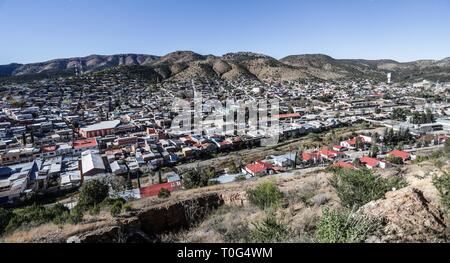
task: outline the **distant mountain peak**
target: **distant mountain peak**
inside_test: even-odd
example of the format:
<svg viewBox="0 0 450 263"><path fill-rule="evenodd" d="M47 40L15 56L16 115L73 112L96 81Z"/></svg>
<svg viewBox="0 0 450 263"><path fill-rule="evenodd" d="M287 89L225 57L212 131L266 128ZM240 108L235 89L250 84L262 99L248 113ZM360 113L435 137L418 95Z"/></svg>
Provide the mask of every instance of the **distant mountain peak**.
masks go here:
<svg viewBox="0 0 450 263"><path fill-rule="evenodd" d="M78 72L87 73L125 66L146 66L143 71L151 75L150 79L182 81L189 81L193 78L239 80L243 79L279 81L317 78L326 80L333 79L352 79L359 78L384 80L387 72L393 73L393 78L397 80L426 79L450 80L450 57L440 60L420 60L406 63L402 63L392 60L337 59L324 54L310 54L292 55L279 60L263 54L244 51L224 54L223 56L203 55L190 51L176 51L163 56L159 56L140 54L92 55L81 57L58 59L38 63L26 64L12 64L0 66L0 78L17 76L34 75L44 75L44 77L54 74L64 73L69 75Z"/></svg>

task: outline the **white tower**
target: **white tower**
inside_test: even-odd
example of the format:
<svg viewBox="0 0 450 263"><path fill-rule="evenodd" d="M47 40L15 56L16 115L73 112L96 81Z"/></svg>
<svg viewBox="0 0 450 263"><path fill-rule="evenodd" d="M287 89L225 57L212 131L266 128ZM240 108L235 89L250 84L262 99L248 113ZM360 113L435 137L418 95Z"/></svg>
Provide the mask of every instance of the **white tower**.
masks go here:
<svg viewBox="0 0 450 263"><path fill-rule="evenodd" d="M391 84L391 81L392 73L388 73L387 76L388 82L386 83Z"/></svg>

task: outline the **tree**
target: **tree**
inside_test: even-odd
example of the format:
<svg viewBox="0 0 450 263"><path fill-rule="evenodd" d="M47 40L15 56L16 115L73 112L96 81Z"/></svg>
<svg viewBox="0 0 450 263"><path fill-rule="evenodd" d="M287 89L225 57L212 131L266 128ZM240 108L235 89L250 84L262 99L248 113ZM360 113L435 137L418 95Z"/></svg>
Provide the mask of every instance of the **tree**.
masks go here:
<svg viewBox="0 0 450 263"><path fill-rule="evenodd" d="M281 200L284 196L277 186L272 182L263 182L258 186L254 189L247 190L247 194L248 198L251 203L257 206L261 209L267 209L276 206L280 204Z"/></svg>
<svg viewBox="0 0 450 263"><path fill-rule="evenodd" d="M168 189L164 188L163 188L159 191L158 196L158 197L162 199L169 198L171 195L171 193Z"/></svg>
<svg viewBox="0 0 450 263"><path fill-rule="evenodd" d="M27 143L26 133L24 132L22 135L22 143L24 147Z"/></svg>
<svg viewBox="0 0 450 263"><path fill-rule="evenodd" d="M81 189L79 196L79 200L78 205L82 208L86 210L90 208L95 205L99 204L107 198L109 194L109 186L103 182L98 180L93 180L85 183Z"/></svg>
<svg viewBox="0 0 450 263"><path fill-rule="evenodd" d="M444 144L444 150L446 153L450 153L450 139L447 139Z"/></svg>
<svg viewBox="0 0 450 263"><path fill-rule="evenodd" d="M269 213L263 221L259 222L253 223L254 229L250 233L248 240L251 243L267 243L286 242L289 237L290 231L286 226L286 225L278 221L274 213Z"/></svg>
<svg viewBox="0 0 450 263"><path fill-rule="evenodd" d="M373 133L371 137L372 143L374 145L378 143L379 141L380 136L379 135L376 131L375 133Z"/></svg>
<svg viewBox="0 0 450 263"><path fill-rule="evenodd" d="M406 110L402 108L397 108L395 109L394 109L391 115L391 118L395 120L402 121L406 121L407 115L410 113Z"/></svg>
<svg viewBox="0 0 450 263"><path fill-rule="evenodd" d="M119 215L122 212L123 208L123 202L117 201L115 201L111 206L110 211L111 215L115 217Z"/></svg>
<svg viewBox="0 0 450 263"><path fill-rule="evenodd" d="M34 132L32 129L30 132L30 139L32 144L36 143L35 142Z"/></svg>
<svg viewBox="0 0 450 263"><path fill-rule="evenodd" d="M379 152L380 152L380 149L375 145L373 145L370 151L369 156L370 157L375 158L377 157Z"/></svg>
<svg viewBox="0 0 450 263"><path fill-rule="evenodd" d="M186 172L183 176L183 181L185 188L190 189L191 189L208 186L209 184L210 179L214 179L215 173L214 168L200 170L198 167L197 169L189 171Z"/></svg>
<svg viewBox="0 0 450 263"><path fill-rule="evenodd" d="M365 148L365 144L362 138L358 136L357 138L356 136L356 142L355 147L358 149L364 150Z"/></svg>
<svg viewBox="0 0 450 263"><path fill-rule="evenodd" d="M433 177L433 185L435 186L439 193L442 205L443 205L446 212L450 212L450 174L448 173L444 173L444 174L438 177L438 176Z"/></svg>
<svg viewBox="0 0 450 263"><path fill-rule="evenodd" d="M431 109L425 109L427 110L423 113L417 112L418 111L413 112L411 120L411 123L414 124L418 125L423 124L434 123L435 121L435 117L432 112Z"/></svg>
<svg viewBox="0 0 450 263"><path fill-rule="evenodd" d="M9 222L12 216L12 214L10 210L5 209L1 207L0 208L0 235L3 234L3 233Z"/></svg>
<svg viewBox="0 0 450 263"><path fill-rule="evenodd" d="M294 113L295 112L293 107L291 106L289 106L288 111L288 113Z"/></svg>
<svg viewBox="0 0 450 263"><path fill-rule="evenodd" d="M368 217L364 215L357 214L351 211L345 211L341 212L337 211L331 211L328 209L324 209L323 215L316 228L316 240L321 243L357 243L364 242L368 236L380 229L381 225L379 221Z"/></svg>
<svg viewBox="0 0 450 263"><path fill-rule="evenodd" d="M336 191L343 206L351 209L355 207L363 206L371 201L383 198L386 192L390 191L394 188L398 189L406 186L405 182L402 178L394 176L386 179L375 175L366 169L354 170L356 169L337 169L329 182Z"/></svg>
<svg viewBox="0 0 450 263"><path fill-rule="evenodd" d="M402 158L390 155L388 155L387 160L389 162L393 164L401 165L405 164L404 163Z"/></svg>

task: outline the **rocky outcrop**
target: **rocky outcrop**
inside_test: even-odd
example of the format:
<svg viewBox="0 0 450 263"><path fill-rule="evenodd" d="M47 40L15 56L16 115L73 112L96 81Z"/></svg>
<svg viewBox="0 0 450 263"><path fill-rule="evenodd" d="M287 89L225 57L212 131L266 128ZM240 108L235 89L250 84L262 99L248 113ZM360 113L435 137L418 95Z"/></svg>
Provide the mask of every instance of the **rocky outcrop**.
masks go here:
<svg viewBox="0 0 450 263"><path fill-rule="evenodd" d="M223 201L225 205L234 206L243 206L247 204L248 204L248 200L247 195L245 191L238 191L236 192L225 192L220 194L220 196Z"/></svg>
<svg viewBox="0 0 450 263"><path fill-rule="evenodd" d="M216 209L224 203L219 194L208 194L195 198L176 203L168 206L164 205L140 212L138 216L141 230L148 235L151 236L173 231L178 231L182 229L186 229L198 222L208 215L212 211Z"/></svg>
<svg viewBox="0 0 450 263"><path fill-rule="evenodd" d="M225 203L219 194L215 193L210 194L200 195L186 200L153 206L135 211L131 213L115 219L114 222L108 222L94 229L90 229L70 236L66 240L67 243L125 243L148 242L158 242L158 236L165 233L178 231L189 228L202 220L213 211Z"/></svg>
<svg viewBox="0 0 450 263"><path fill-rule="evenodd" d="M446 234L447 224L443 213L440 209L438 205L427 199L422 191L416 188L408 187L397 191L387 193L385 199L375 201L367 204L361 208L360 212L382 220L384 224L383 230L378 234L369 238L367 242L385 242L389 243L406 242L446 242L447 238Z"/></svg>

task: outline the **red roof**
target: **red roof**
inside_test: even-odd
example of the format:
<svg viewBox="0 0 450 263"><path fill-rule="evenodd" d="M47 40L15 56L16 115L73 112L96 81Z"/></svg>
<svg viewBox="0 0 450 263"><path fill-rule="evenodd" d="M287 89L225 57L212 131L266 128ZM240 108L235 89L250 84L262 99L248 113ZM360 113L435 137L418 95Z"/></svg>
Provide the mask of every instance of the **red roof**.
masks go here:
<svg viewBox="0 0 450 263"><path fill-rule="evenodd" d="M326 155L328 157L333 158L342 153L336 151L325 149L321 150L318 152L322 155Z"/></svg>
<svg viewBox="0 0 450 263"><path fill-rule="evenodd" d="M387 154L390 155L401 158L404 160L408 159L409 157L410 159L410 154L406 152L398 150L394 150L391 152Z"/></svg>
<svg viewBox="0 0 450 263"><path fill-rule="evenodd" d="M167 183L162 184L154 185L140 189L140 193L141 197L148 197L157 196L159 193L162 188L169 190L171 192L181 189L181 182L179 181L175 182Z"/></svg>
<svg viewBox="0 0 450 263"><path fill-rule="evenodd" d="M301 116L301 114L297 113L291 113L287 114L282 114L276 115L273 117L281 119L294 118L300 118Z"/></svg>
<svg viewBox="0 0 450 263"><path fill-rule="evenodd" d="M337 145L336 145L334 146L333 147L333 148L338 149L344 149L345 147Z"/></svg>
<svg viewBox="0 0 450 263"><path fill-rule="evenodd" d="M221 146L229 145L232 145L232 143L228 141L225 140L219 143Z"/></svg>
<svg viewBox="0 0 450 263"><path fill-rule="evenodd" d="M347 143L350 145L356 145L358 137L359 138L361 139L361 142L365 143L365 141L364 137L358 136L356 137L355 137L349 140L347 140Z"/></svg>
<svg viewBox="0 0 450 263"><path fill-rule="evenodd" d="M302 159L305 161L309 161L314 159L314 158L318 159L320 157L318 153L316 152L311 153L305 152L303 152L302 155Z"/></svg>
<svg viewBox="0 0 450 263"><path fill-rule="evenodd" d="M333 166L336 167L346 168L350 169L354 169L356 167L353 164L340 161L340 162L335 163Z"/></svg>
<svg viewBox="0 0 450 263"><path fill-rule="evenodd" d="M57 148L56 146L51 146L47 147L43 147L42 149L42 152L45 153L55 152Z"/></svg>
<svg viewBox="0 0 450 263"><path fill-rule="evenodd" d="M95 138L91 139L81 140L73 142L73 148L76 149L86 148L95 147L98 145L97 142L98 141Z"/></svg>
<svg viewBox="0 0 450 263"><path fill-rule="evenodd" d="M381 162L377 159L365 156L361 158L360 157L360 161L364 164L366 164L371 167L376 167Z"/></svg>
<svg viewBox="0 0 450 263"><path fill-rule="evenodd" d="M352 145L356 145L356 138L354 138L346 141L348 144L354 146Z"/></svg>
<svg viewBox="0 0 450 263"><path fill-rule="evenodd" d="M148 128L147 130L147 134L151 135L152 134L157 134L157 133L156 129L152 128Z"/></svg>
<svg viewBox="0 0 450 263"><path fill-rule="evenodd" d="M265 171L265 170L273 168L274 167L270 164L263 162L258 162L254 164L250 164L246 166L246 169L251 172L255 174L258 173Z"/></svg>

